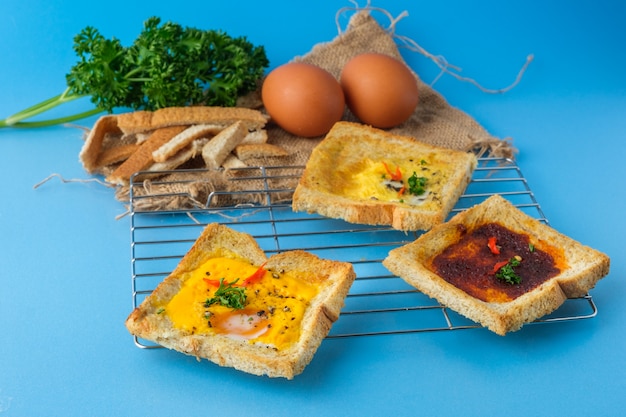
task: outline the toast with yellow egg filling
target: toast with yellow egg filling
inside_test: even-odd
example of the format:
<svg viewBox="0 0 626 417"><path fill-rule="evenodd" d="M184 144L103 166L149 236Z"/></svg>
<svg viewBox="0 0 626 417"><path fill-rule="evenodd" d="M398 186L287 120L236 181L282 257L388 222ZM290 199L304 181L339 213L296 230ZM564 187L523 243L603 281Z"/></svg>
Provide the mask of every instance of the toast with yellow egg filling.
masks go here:
<svg viewBox="0 0 626 417"><path fill-rule="evenodd" d="M522 212L501 196L494 195L483 202L454 216L449 222L436 226L411 243L390 251L382 265L427 295L438 300L442 304L500 335L520 329L524 325L554 311L568 298L582 297L602 278L609 273L610 259L605 254L581 244Z"/></svg>
<svg viewBox="0 0 626 417"><path fill-rule="evenodd" d="M175 269L128 317L125 324L131 334L177 351L253 374L291 379L303 371L337 319L355 275L352 264L322 259L305 251L297 250L275 254L268 258L251 236L220 224L209 224Z"/></svg>
<svg viewBox="0 0 626 417"><path fill-rule="evenodd" d="M341 121L335 124L331 130L314 149L294 193L292 205L294 211L317 213L330 218L339 218L351 223L378 225L388 225L400 231L426 230L444 221L465 189L477 164L476 156L471 153L437 147L416 140L410 137L397 135L361 124Z"/></svg>

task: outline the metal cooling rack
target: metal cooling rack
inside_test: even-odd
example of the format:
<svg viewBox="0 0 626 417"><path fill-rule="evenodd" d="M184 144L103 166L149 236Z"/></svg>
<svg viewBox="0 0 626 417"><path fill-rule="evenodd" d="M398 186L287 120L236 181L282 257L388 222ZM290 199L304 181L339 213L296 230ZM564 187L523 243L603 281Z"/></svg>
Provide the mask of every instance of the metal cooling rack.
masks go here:
<svg viewBox="0 0 626 417"><path fill-rule="evenodd" d="M259 168L245 174L247 179L255 178L263 185L252 190L237 191L235 196L225 192L211 192L201 208L149 211L141 211L150 200L164 195L147 196L134 192L142 185L141 181L131 181L130 202L132 289L133 307L137 306L173 269L188 250L207 224L217 222L252 235L268 255L294 249L303 249L323 258L351 262L357 275L339 319L333 326L327 338L396 334L477 328L481 326L465 318L418 291L384 268L381 263L391 249L413 241L420 233L405 233L385 227L358 225L314 215L293 212L289 201L275 202L275 196L289 196L292 190L273 186L276 180L299 178L303 167L292 167L292 172L285 173L285 167ZM547 224L547 220L518 166L513 160L494 158L481 158L470 183L450 215L475 205L497 192L527 214ZM549 323L590 318L597 314L597 309L590 295L569 300L557 310L533 323ZM243 202L248 193L254 194L256 203L215 207L215 202L226 197ZM183 193L168 193L168 197L195 200L194 196ZM139 347L157 347L150 342L134 339ZM197 175L201 177L203 172L198 170Z"/></svg>

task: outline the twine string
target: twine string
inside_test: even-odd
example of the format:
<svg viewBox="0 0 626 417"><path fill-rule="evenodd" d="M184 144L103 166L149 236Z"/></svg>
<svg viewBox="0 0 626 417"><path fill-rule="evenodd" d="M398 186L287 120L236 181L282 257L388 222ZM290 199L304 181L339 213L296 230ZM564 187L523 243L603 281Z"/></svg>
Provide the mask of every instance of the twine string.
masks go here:
<svg viewBox="0 0 626 417"><path fill-rule="evenodd" d="M336 23L338 32L340 35L344 33L340 23L340 17L344 14L348 12L354 13L360 11L372 11L382 13L389 21L389 25L387 29L391 36L398 41L400 47L404 47L411 51L419 53L434 63L441 70L438 74L428 85L432 87L440 80L443 75L447 74L462 82L466 82L473 85L483 92L490 94L501 94L509 91L518 85L531 62L534 60L534 54L529 54L517 74L513 82L506 87L494 89L485 87L473 78L464 76L459 73L463 70L460 67L450 64L444 56L432 54L414 40L406 36L398 35L395 31L396 25L399 21L408 16L408 11L402 11L395 19L390 12L382 8L371 6L371 0L368 0L365 6L359 6L356 0L349 0L354 6L347 6L339 9L336 15Z"/></svg>

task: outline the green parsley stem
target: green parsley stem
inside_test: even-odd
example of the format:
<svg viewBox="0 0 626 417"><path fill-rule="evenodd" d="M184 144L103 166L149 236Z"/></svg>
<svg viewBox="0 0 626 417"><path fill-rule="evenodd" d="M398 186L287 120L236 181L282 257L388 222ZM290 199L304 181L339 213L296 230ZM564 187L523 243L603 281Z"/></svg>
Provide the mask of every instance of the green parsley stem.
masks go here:
<svg viewBox="0 0 626 417"><path fill-rule="evenodd" d="M3 121L0 121L0 127L25 128L37 128L53 126L62 124L69 123L89 117L95 115L100 114L106 110L96 108L88 111L83 112L69 116L32 122L15 122L10 125L3 124Z"/></svg>
<svg viewBox="0 0 626 417"><path fill-rule="evenodd" d="M25 128L42 127L71 122L103 112L103 109L94 109L74 115L41 121L33 122L23 122L23 120L32 118L62 104L84 97L83 95L75 95L69 94L69 87L64 92L60 94L29 107L3 120L0 120L0 127L20 127Z"/></svg>

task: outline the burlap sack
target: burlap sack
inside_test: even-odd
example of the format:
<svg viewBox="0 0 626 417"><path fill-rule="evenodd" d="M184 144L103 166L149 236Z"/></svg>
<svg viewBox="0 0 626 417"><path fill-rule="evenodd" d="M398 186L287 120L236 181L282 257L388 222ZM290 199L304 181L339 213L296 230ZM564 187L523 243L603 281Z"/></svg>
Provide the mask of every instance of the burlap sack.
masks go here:
<svg viewBox="0 0 626 417"><path fill-rule="evenodd" d="M304 166L313 148L322 140L297 137L270 123L267 127L270 142L287 149L290 156L246 161L250 166L263 167L272 167L270 176L257 169L238 171L196 173L178 172L155 181L147 180L132 189L134 196L142 197L135 201L134 209L139 210L173 209L207 205L207 200L211 196L208 205L228 205L242 202L287 201L290 197L289 190L295 188L300 173L290 168ZM469 115L451 106L443 97L422 81L417 76L419 88L419 104L414 113L405 123L390 130L395 133L409 136L434 145L496 156L513 157L514 150L509 141L493 137ZM347 29L330 42L315 45L310 52L292 60L315 64L325 69L338 78L345 63L355 55L366 52L375 52L387 54L402 60L394 35L394 27L385 29L372 17L370 11L366 9L357 11L350 19ZM120 200L127 201L129 189L121 188L117 195ZM345 120L358 121L347 109L344 115ZM250 191L267 189L276 190L270 193L255 193ZM260 176L269 177L268 181L259 180Z"/></svg>

